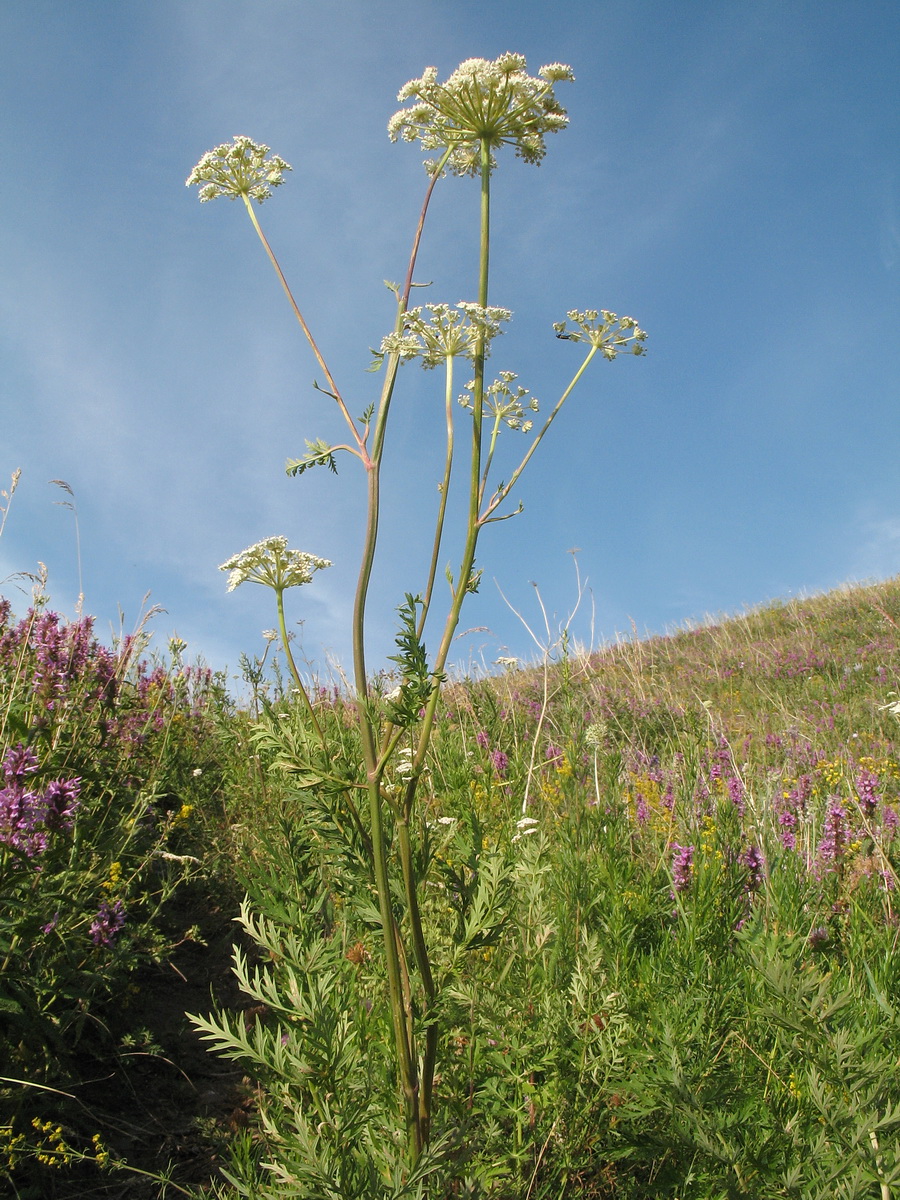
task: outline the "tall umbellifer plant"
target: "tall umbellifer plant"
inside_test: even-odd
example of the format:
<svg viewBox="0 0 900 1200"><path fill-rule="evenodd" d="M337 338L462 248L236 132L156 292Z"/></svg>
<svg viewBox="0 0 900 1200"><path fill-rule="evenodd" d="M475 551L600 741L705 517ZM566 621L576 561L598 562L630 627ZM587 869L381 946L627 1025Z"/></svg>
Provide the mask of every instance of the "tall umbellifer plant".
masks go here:
<svg viewBox="0 0 900 1200"><path fill-rule="evenodd" d="M500 149L510 145L527 164L543 160L546 135L563 130L569 121L555 94L555 85L574 79L570 66L551 64L529 77L523 55L507 53L494 60L468 59L442 84L433 66L402 88L397 99L404 104L387 125L391 141L418 142L434 156L425 163L428 182L403 285L390 285L397 298L393 331L384 337L376 358L383 378L379 396L358 419L353 417L257 219L255 207L265 201L291 168L268 148L242 136L205 154L188 178L203 202L222 196L241 199L324 375L326 392L341 412L349 435L344 445L308 440L305 456L288 462L288 474L298 476L319 465L335 471L338 454L351 454L365 471L368 487L364 545L353 614L354 704L362 762L347 763L344 740L339 748L294 664L284 624L284 589L309 580L327 561L289 549L285 538L268 538L222 565L231 572L229 587L253 580L275 589L285 655L305 713L292 738L293 768L301 784L327 800L332 829L342 829L369 870L377 901L392 1025L397 1082L406 1131L407 1163L418 1164L432 1136L434 1083L441 1033L441 995L423 913L423 885L429 859L417 841L417 806L447 662L466 596L477 589L476 550L483 528L520 512L506 505L520 477L590 362L598 355L612 360L621 352L643 354L646 335L634 319L605 310L573 311L553 328L557 336L587 351L550 414L539 420L537 403L506 370L491 382L484 370L491 346L512 313L489 302L491 183ZM443 368L445 376L446 450L432 550L423 589L400 604L399 683L387 696L369 677L366 658L366 607L382 510L381 474L388 424L400 363L417 359L424 368ZM449 175L478 177L480 184L477 278L471 302L410 307L416 260L434 187ZM452 470L459 455L467 455L468 499L458 543L456 571L448 574L450 599L436 653L429 662L422 636L433 605L438 564L448 536L447 501ZM505 426L532 439L506 480L495 483L492 473L498 437ZM459 399L466 414L468 451L458 445L454 369L459 359L469 376Z"/></svg>

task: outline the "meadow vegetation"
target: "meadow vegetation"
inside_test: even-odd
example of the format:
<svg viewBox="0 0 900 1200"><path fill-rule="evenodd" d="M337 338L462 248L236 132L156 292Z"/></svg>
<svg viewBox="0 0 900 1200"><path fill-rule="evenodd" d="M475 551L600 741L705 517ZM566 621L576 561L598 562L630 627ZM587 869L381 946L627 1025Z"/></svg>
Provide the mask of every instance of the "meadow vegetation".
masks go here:
<svg viewBox="0 0 900 1200"><path fill-rule="evenodd" d="M3 1172L14 1196L83 1195L629 1197L892 1197L900 1188L897 868L900 863L900 727L894 690L900 674L900 584L895 581L766 608L719 624L577 654L562 638L539 665L443 686L415 842L440 1005L433 1157L423 1178L404 1168L379 915L362 829L348 828L325 792L303 786L292 747L305 711L276 675L255 673L257 714L235 706L203 669L140 662L130 641L104 651L84 621L62 622L40 604L20 622L7 614L1 637L4 705L3 878ZM131 1074L148 1015L136 983L174 957L173 943L207 925L214 906L240 919L235 965L242 993L196 1012L198 1034L239 1066L238 1087L212 1119L177 1089L178 1073L160 1046L146 1048L172 1095L194 1114L194 1133L167 1147L178 1192L116 1168L123 1139L90 1085L93 1075ZM327 736L350 743L358 736L349 696L317 685L311 699ZM209 988L222 960L195 942L193 968Z"/></svg>

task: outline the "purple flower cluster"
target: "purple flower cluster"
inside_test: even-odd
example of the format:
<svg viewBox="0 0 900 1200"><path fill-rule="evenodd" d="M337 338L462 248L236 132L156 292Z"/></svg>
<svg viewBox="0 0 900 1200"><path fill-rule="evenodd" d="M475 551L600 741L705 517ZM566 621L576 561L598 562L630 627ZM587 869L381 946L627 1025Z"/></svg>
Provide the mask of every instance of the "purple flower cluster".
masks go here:
<svg viewBox="0 0 900 1200"><path fill-rule="evenodd" d="M867 769L863 769L856 777L856 789L861 809L865 817L870 818L875 814L879 801L879 779L875 773Z"/></svg>
<svg viewBox="0 0 900 1200"><path fill-rule="evenodd" d="M14 700L18 702L22 719L36 731L49 735L62 725L76 718L86 733L76 742L102 774L105 764L130 764L129 778L142 778L140 758L153 746L175 711L201 724L216 686L209 667L180 666L176 673L135 658L141 642L133 635L125 636L112 651L95 640L91 616L71 622L46 609L32 608L18 624L12 621L9 603L0 603L0 677L18 680ZM104 767L96 760L98 751L104 758Z"/></svg>
<svg viewBox="0 0 900 1200"><path fill-rule="evenodd" d="M739 862L747 869L747 880L746 887L749 892L757 892L764 882L764 860L760 849L754 845L750 845L742 852Z"/></svg>
<svg viewBox="0 0 900 1200"><path fill-rule="evenodd" d="M509 760L507 755L501 750L497 749L492 752L490 756L491 762L494 769L499 778L504 778L508 770Z"/></svg>
<svg viewBox="0 0 900 1200"><path fill-rule="evenodd" d="M74 622L66 623L56 614L48 610L31 609L23 620L16 625L8 626L9 606L5 605L0 614L0 667L15 669L27 651L31 657L30 688L46 714L52 714L76 687L81 701L91 706L102 700L110 701L114 698L119 662L117 656L97 644L93 635L93 617L86 617Z"/></svg>
<svg viewBox="0 0 900 1200"><path fill-rule="evenodd" d="M686 891L690 886L693 875L693 862L695 849L693 845L682 846L675 842L672 848L674 852L672 870L672 877L674 892L679 893Z"/></svg>
<svg viewBox="0 0 900 1200"><path fill-rule="evenodd" d="M47 848L51 833L71 828L78 807L81 782L79 778L51 781L42 791L35 787L33 776L39 771L39 763L31 748L21 743L15 747L8 749L2 761L4 784L0 791L0 844L5 844L31 858L41 855Z"/></svg>
<svg viewBox="0 0 900 1200"><path fill-rule="evenodd" d="M111 904L106 901L101 902L99 912L90 927L90 933L93 943L98 946L109 947L113 946L126 921L124 906L122 900L116 900Z"/></svg>
<svg viewBox="0 0 900 1200"><path fill-rule="evenodd" d="M823 836L819 843L817 854L817 867L820 874L839 870L848 840L848 828L845 808L838 799L832 797L826 817Z"/></svg>

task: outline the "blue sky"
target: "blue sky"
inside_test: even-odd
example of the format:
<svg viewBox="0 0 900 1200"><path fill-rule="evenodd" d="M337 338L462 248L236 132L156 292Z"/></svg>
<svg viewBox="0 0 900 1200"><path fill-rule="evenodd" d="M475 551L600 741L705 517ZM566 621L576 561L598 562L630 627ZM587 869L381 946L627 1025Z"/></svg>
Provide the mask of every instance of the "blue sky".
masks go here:
<svg viewBox="0 0 900 1200"><path fill-rule="evenodd" d="M0 111L7 159L0 183L0 477L23 471L0 546L0 588L22 612L28 601L8 576L47 563L52 607L71 615L79 592L74 523L52 478L71 485L79 512L85 603L102 631L135 625L145 596L166 609L152 623L162 641L175 632L214 666L235 669L239 653L261 650L261 630L274 624L270 593L249 585L227 595L220 561L275 532L336 564L288 599L309 659L349 663L349 619L361 540L364 482L349 460L340 474L287 479L283 463L310 438L339 436L335 415L311 384L319 374L239 203L199 204L183 181L203 152L239 133L267 143L295 168L259 215L350 406L360 412L378 385L368 351L392 325L391 298L381 281L402 277L425 182L418 148L389 143L385 129L400 86L432 64L444 78L464 58L523 52L533 74L543 62L570 62L578 80L556 89L572 120L537 169L503 154L495 178L492 301L516 312L492 357L550 407L568 380L578 351L551 334L568 308L604 307L635 316L649 333L647 358L595 364L522 479L523 515L485 531L479 554L484 582L464 614L456 661L476 664L536 650L513 608L540 626L535 583L552 621L575 603L574 547L589 589L572 631L584 642L643 632L900 571L900 8L895 1L732 3L725 0L551 6L530 0L309 3L305 0L8 0L0 9ZM386 509L370 611L370 663L390 653L396 603L422 587L441 455L440 380L407 366L393 412L385 474ZM477 257L477 184L452 177L438 186L417 274L434 302L473 298Z"/></svg>

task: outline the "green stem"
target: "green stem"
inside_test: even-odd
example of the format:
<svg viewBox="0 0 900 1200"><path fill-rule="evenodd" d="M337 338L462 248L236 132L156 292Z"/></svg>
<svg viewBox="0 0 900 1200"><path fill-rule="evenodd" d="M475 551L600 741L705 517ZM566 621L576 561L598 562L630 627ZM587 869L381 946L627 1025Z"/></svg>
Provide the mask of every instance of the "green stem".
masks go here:
<svg viewBox="0 0 900 1200"><path fill-rule="evenodd" d="M481 481L479 491L479 505L483 499L492 464L502 419L501 415L497 414L494 419L487 451L482 472Z"/></svg>
<svg viewBox="0 0 900 1200"><path fill-rule="evenodd" d="M253 225L276 272L296 318L328 382L331 392L352 432L354 440L362 451L363 446L354 422L348 411L326 362L295 300L277 259L259 223L248 195L243 195L244 202Z"/></svg>
<svg viewBox="0 0 900 1200"><path fill-rule="evenodd" d="M437 1024L430 1014L435 998L435 988L423 929L413 861L408 839L408 823L413 814L416 792L423 769L433 727L440 688L435 686L425 710L413 759L411 776L406 788L398 828L406 898L414 951L424 993L422 1020L426 1030L426 1042L421 1075L418 1116L420 1130L430 1130L433 1083L437 1054ZM473 400L473 431L468 523L464 551L444 631L435 662L435 674L441 676L451 647L472 573L479 529L480 481L481 473L485 343L483 335L476 346ZM490 210L490 151L486 139L481 140L481 183L479 281L478 302L481 307L487 308L488 292Z"/></svg>
<svg viewBox="0 0 900 1200"><path fill-rule="evenodd" d="M423 1145L427 1144L430 1132L433 1080L437 1049L438 1026L434 1020L428 1021L429 1010L433 1007L436 991L421 916L409 828L409 815L405 812L398 817L397 828L400 857L415 960L420 975L424 996L422 1016L425 1027L425 1044L418 1100L418 1122Z"/></svg>
<svg viewBox="0 0 900 1200"><path fill-rule="evenodd" d="M363 550L354 604L352 637L357 714L368 786L373 859L381 920L400 1089L404 1108L409 1148L415 1162L425 1146L421 1116L412 1009L408 983L405 989L401 958L403 947L400 931L393 915L381 789L381 779L387 761L386 757L379 758L375 725L368 705L369 693L365 655L365 610L377 543L380 508L380 474L387 420L399 366L399 356L393 355L387 360L385 377L374 425L371 454L362 458L367 471L367 516ZM415 266L428 207L441 169L432 178L427 189L413 243L403 294L399 298L395 332L401 332L412 286Z"/></svg>
<svg viewBox="0 0 900 1200"><path fill-rule="evenodd" d="M423 633L432 598L441 546L450 484L454 449L453 394L453 357L447 357L446 363L445 409L446 417L446 454L444 474L440 487L441 494L429 575L422 602L422 609L417 627L417 634L420 639Z"/></svg>
<svg viewBox="0 0 900 1200"><path fill-rule="evenodd" d="M481 524L487 523L494 511L510 493L545 435L567 399L575 387L597 351L598 346L592 346L584 361L565 390L508 482L493 495L480 519Z"/></svg>
<svg viewBox="0 0 900 1200"><path fill-rule="evenodd" d="M296 687L301 696L322 747L326 748L326 741L308 693L303 683L292 654L285 618L283 596L284 589L275 587L279 631L287 662Z"/></svg>

